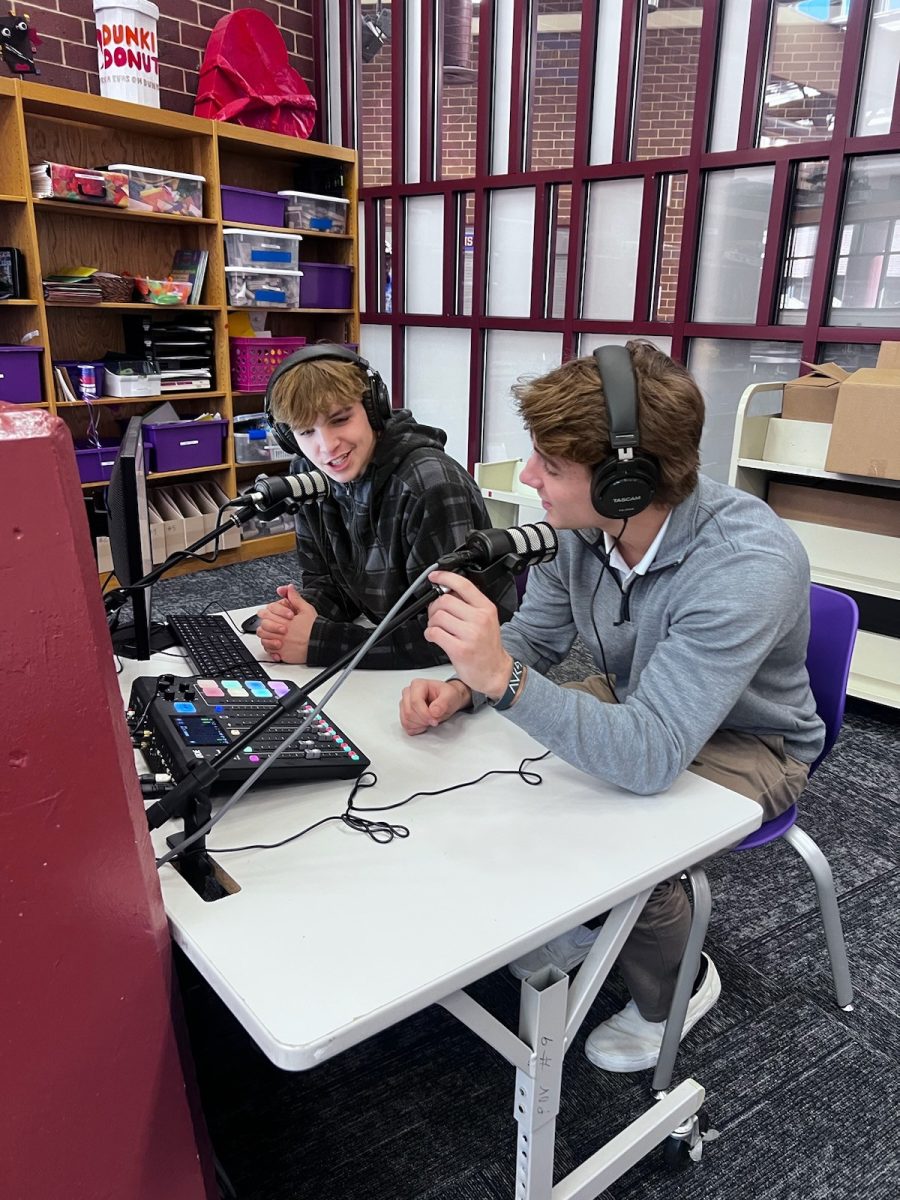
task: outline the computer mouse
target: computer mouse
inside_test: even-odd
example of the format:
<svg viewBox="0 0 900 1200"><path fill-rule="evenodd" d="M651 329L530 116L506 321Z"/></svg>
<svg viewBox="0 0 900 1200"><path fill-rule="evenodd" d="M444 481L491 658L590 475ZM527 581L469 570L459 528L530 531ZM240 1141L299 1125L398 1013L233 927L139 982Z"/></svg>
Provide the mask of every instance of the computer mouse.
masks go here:
<svg viewBox="0 0 900 1200"><path fill-rule="evenodd" d="M242 631L248 634L252 634L256 633L261 620L255 613L241 622L241 627Z"/></svg>

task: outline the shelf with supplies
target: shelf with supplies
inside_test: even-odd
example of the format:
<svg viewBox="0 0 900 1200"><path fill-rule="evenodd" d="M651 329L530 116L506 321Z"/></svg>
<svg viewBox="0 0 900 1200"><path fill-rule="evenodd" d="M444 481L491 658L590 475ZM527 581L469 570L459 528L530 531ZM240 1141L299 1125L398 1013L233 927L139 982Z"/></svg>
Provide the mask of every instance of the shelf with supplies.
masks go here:
<svg viewBox="0 0 900 1200"><path fill-rule="evenodd" d="M852 593L860 608L860 627L851 666L849 695L900 709L900 591L900 480L835 472L823 468L830 429L821 422L781 421L780 397L783 383L755 384L744 391L737 410L729 483L768 502L802 541L808 553L813 582ZM808 461L785 462L786 437L794 439L794 457Z"/></svg>
<svg viewBox="0 0 900 1200"><path fill-rule="evenodd" d="M180 420L220 419L226 423L221 462L174 471L148 471L150 497L159 486L209 482L233 499L255 473L287 470L287 461L244 464L235 461L234 419L265 394L233 386L229 334L250 332L239 316L254 313L254 329L269 336L359 344L359 316L356 285L357 165L354 150L280 136L17 79L0 79L0 132L5 148L0 164L3 244L19 251L23 268L17 295L0 303L0 354L5 348L11 362L29 361L28 386L15 394L22 408L43 408L65 420L77 444L104 461L106 474L128 416L169 402ZM340 308L240 307L229 302L224 229L237 226L271 234L295 232L277 224L239 222L223 215L223 188L272 196L282 190L330 194L347 203L346 232L298 229L310 263L339 266L352 279L350 304ZM144 357L185 382L192 370L208 372L207 387L143 395L118 380L143 346ZM195 281L194 303L156 304L123 293L132 277L166 282L180 251L194 272L173 279ZM291 550L292 533L259 534L220 554L219 565ZM82 485L93 533L102 525L105 479L93 480L85 472ZM104 178L91 204L66 187L66 171ZM200 183L175 183L166 195L157 178ZM199 562L185 564L178 573L209 567ZM110 383L101 373L108 368L117 377Z"/></svg>

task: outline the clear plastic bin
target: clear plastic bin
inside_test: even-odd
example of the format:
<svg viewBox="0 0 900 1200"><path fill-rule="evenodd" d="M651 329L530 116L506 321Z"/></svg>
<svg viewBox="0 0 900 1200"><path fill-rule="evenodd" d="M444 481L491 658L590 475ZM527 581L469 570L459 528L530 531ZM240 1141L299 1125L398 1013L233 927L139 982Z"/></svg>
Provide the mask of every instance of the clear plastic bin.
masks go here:
<svg viewBox="0 0 900 1200"><path fill-rule="evenodd" d="M230 266L225 268L230 306L236 307L279 307L298 308L300 304L300 282L302 273L298 271L283 270L279 271L260 268Z"/></svg>
<svg viewBox="0 0 900 1200"><path fill-rule="evenodd" d="M286 225L291 228L342 234L347 230L349 200L339 197L292 191L280 191L279 195L287 198Z"/></svg>
<svg viewBox="0 0 900 1200"><path fill-rule="evenodd" d="M108 169L124 172L128 178L128 208L134 210L185 215L199 218L203 216L203 191L206 177L172 170L163 170L128 164L115 164Z"/></svg>
<svg viewBox="0 0 900 1200"><path fill-rule="evenodd" d="M257 428L244 431L234 431L235 460L240 463L263 462L270 462L270 444L267 430L263 428Z"/></svg>
<svg viewBox="0 0 900 1200"><path fill-rule="evenodd" d="M298 270L298 250L302 235L294 233L275 233L236 228L230 228L223 231L228 265L294 271Z"/></svg>

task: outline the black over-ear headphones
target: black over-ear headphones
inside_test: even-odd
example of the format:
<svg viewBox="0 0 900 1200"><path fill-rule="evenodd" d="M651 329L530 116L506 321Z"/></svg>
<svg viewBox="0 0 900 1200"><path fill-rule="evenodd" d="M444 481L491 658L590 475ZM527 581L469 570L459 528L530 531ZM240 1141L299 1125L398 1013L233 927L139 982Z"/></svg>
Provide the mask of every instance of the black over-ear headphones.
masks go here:
<svg viewBox="0 0 900 1200"><path fill-rule="evenodd" d="M359 367L366 375L368 385L362 397L362 402L372 429L377 433L383 430L392 413L392 409L388 390L381 377L366 360L348 348L337 344L321 344L317 343L303 348L291 355L276 368L268 382L265 395L264 407L267 424L279 446L291 455L300 455L301 451L296 441L290 425L275 420L272 411L272 399L274 387L280 378L293 368L303 363L324 359L351 363Z"/></svg>
<svg viewBox="0 0 900 1200"><path fill-rule="evenodd" d="M593 355L600 377L607 410L612 454L593 468L591 480L591 504L599 515L614 519L626 519L644 510L651 504L659 484L659 470L657 460L639 449L636 382L630 353L626 347L613 345L594 349Z"/></svg>

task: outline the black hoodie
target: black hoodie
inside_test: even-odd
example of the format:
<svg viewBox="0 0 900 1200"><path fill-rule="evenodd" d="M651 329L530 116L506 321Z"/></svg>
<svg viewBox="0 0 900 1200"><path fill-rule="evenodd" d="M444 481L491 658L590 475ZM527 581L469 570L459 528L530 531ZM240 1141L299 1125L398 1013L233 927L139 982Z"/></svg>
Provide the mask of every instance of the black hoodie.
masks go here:
<svg viewBox="0 0 900 1200"><path fill-rule="evenodd" d="M491 527L480 491L471 476L443 450L447 435L440 429L418 424L407 410L396 410L378 439L373 459L362 476L346 485L331 480L331 495L319 504L304 506L296 520L300 576L296 587L319 614L311 630L307 661L310 666L324 667L361 645L371 630L353 622L361 615L377 624L423 569L462 544L470 531ZM423 639L427 611L412 618L369 651L362 665L368 668L395 669L433 666L447 661L441 649ZM511 574L505 572L486 591L504 622L516 608L516 594ZM294 472L308 471L313 465L301 456L291 464Z"/></svg>

